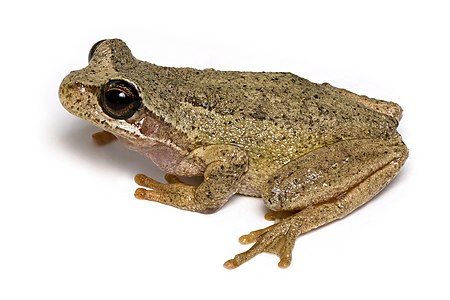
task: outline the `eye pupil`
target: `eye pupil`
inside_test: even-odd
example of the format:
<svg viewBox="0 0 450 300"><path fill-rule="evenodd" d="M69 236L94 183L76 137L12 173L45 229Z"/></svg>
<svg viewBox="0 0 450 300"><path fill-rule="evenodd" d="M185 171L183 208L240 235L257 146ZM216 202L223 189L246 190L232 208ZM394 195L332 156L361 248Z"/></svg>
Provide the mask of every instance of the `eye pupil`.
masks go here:
<svg viewBox="0 0 450 300"><path fill-rule="evenodd" d="M100 105L105 113L109 116L116 119L125 119L129 118L140 108L141 104L141 99L135 87L130 83L126 81L122 80L112 80L103 86L100 101Z"/></svg>
<svg viewBox="0 0 450 300"><path fill-rule="evenodd" d="M127 97L125 93L122 91L114 89L105 92L105 99L107 103L109 108L112 110L121 110L127 107L130 103L128 103L132 101L131 97Z"/></svg>

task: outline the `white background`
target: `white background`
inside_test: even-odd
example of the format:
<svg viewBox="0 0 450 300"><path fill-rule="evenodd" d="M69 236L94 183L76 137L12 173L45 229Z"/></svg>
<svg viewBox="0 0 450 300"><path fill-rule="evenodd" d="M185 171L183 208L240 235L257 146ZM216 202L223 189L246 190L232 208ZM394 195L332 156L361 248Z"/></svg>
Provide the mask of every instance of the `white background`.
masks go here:
<svg viewBox="0 0 450 300"><path fill-rule="evenodd" d="M288 299L393 299L397 298L449 299L449 166L448 134L449 126L449 10L443 1L231 1L77 1L8 1L2 5L1 30L1 138L0 263L0 299L204 299L215 298ZM410 158L395 181L373 201L347 218L301 237L297 240L291 267L285 270L279 269L275 255L262 254L234 271L225 270L221 263L248 248L237 243L238 236L271 224L263 219L264 207L259 199L236 196L218 214L206 215L186 212L159 204L134 199L134 174L142 172L161 180L163 174L150 162L118 144L97 147L90 138L95 128L67 113L60 105L57 95L59 83L68 72L86 66L89 48L99 39L118 37L126 41L136 57L161 65L232 70L289 71L316 82L327 82L362 94L398 102L405 110L399 129L410 149Z"/></svg>

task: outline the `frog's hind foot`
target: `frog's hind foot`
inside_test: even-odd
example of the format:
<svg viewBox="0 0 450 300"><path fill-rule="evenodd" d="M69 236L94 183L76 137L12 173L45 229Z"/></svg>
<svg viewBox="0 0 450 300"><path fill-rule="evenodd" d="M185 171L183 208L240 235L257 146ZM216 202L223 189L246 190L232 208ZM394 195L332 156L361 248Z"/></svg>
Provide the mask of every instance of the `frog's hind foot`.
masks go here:
<svg viewBox="0 0 450 300"><path fill-rule="evenodd" d="M299 225L296 223L294 218L288 218L282 220L278 223L270 226L266 228L250 232L249 234L241 236L239 240L242 244L246 244L255 243L250 249L242 253L238 254L232 259L229 260L224 263L224 267L228 269L234 269L257 255L264 252L276 254L280 259L278 266L282 268L286 268L290 265L292 257L292 252L296 239L299 234Z"/></svg>

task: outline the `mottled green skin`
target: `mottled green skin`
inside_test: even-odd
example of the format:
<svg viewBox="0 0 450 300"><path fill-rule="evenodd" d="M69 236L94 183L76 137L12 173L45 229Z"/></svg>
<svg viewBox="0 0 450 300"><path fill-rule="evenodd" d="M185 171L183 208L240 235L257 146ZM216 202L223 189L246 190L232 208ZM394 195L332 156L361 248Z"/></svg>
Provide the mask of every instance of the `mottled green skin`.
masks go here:
<svg viewBox="0 0 450 300"><path fill-rule="evenodd" d="M286 267L290 264L293 245L298 235L345 216L371 199L395 177L408 156L408 151L396 129L402 114L400 106L392 102L373 99L325 84L316 84L290 73L238 72L162 67L135 59L122 40L106 40L98 44L87 67L70 73L61 84L59 92L61 102L68 111L114 134L129 147L149 157L165 172L180 176L203 175L204 181L197 187L184 184L172 175L166 177L168 184L159 183L141 174L136 176L135 181L148 189L138 188L135 194L138 198L160 202L191 211L212 212L220 208L235 193L262 197L270 209L283 212L298 212L273 226L244 236L242 242L256 242L256 246L226 262L226 268L233 268L262 252L271 252L280 256L280 266ZM125 80L135 86L142 100L142 107L127 120L115 119L104 113L99 103L102 86L112 79Z"/></svg>

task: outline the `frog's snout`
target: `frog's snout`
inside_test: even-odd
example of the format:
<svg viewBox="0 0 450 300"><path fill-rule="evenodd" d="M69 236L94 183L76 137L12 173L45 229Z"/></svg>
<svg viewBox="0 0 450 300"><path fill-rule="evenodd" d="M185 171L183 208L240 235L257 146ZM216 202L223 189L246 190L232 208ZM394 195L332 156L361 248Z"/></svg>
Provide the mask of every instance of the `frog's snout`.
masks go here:
<svg viewBox="0 0 450 300"><path fill-rule="evenodd" d="M98 104L97 95L98 93L96 87L87 86L81 82L74 80L73 76L74 77L73 73L71 73L65 77L61 83L58 92L60 101L64 108L72 114L82 118L88 116L90 111L95 108Z"/></svg>

